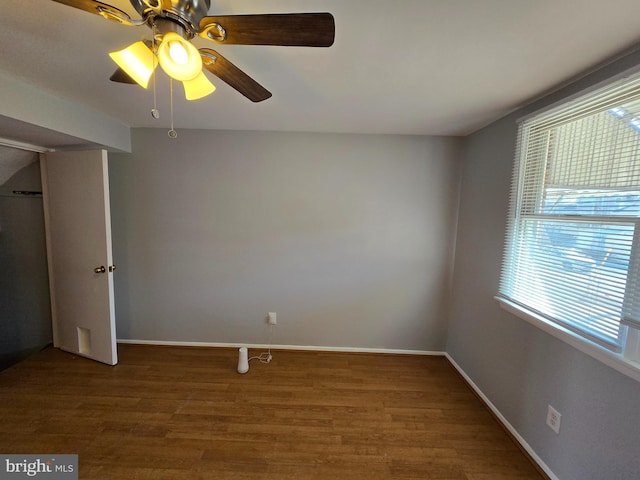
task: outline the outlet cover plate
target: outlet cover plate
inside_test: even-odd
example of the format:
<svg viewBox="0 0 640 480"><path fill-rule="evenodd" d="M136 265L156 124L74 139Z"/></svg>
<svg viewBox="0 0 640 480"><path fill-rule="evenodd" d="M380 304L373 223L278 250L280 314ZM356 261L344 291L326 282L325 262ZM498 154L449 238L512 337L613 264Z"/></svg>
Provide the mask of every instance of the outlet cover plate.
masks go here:
<svg viewBox="0 0 640 480"><path fill-rule="evenodd" d="M562 416L555 408L548 404L548 410L546 422L549 427L557 434L559 434L560 428L561 418Z"/></svg>

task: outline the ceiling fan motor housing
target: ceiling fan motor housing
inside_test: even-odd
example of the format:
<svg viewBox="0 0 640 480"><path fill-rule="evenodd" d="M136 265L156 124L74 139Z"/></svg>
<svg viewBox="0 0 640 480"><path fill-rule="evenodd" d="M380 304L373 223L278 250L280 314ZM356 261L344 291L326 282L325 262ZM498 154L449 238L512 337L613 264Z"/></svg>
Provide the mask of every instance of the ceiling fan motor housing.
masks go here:
<svg viewBox="0 0 640 480"><path fill-rule="evenodd" d="M208 13L210 6L210 0L172 0L169 2L165 0L130 0L132 7L147 21L151 20L158 24L158 28L174 31L176 30L167 26L160 27L164 22L158 20L162 18L169 20L180 25L188 38L192 38L198 33L200 22Z"/></svg>

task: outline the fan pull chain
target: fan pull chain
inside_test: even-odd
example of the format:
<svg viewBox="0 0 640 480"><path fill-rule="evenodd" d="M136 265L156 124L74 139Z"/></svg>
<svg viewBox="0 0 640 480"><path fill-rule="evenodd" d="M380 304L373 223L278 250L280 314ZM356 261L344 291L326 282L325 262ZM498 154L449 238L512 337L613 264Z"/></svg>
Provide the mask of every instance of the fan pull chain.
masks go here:
<svg viewBox="0 0 640 480"><path fill-rule="evenodd" d="M170 78L170 104L171 108L170 110L171 124L171 128L168 132L168 136L171 138L177 138L178 134L177 133L174 129L173 112L173 80L174 79Z"/></svg>
<svg viewBox="0 0 640 480"><path fill-rule="evenodd" d="M152 29L152 49L153 53L152 62L151 69L152 67L153 83L153 107L151 111L151 116L156 119L160 118L160 114L157 108L156 83L156 76L155 61L156 47L155 43L156 39L156 26L153 22Z"/></svg>
<svg viewBox="0 0 640 480"><path fill-rule="evenodd" d="M153 118L157 119L161 116L157 108L156 99L156 74L154 71L153 76L153 87L154 107L151 111L151 114Z"/></svg>

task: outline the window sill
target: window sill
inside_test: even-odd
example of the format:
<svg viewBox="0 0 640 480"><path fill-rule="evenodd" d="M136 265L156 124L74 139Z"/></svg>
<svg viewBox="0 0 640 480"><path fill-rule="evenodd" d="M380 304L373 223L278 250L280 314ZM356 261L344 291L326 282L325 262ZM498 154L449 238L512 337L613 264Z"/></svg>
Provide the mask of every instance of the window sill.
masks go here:
<svg viewBox="0 0 640 480"><path fill-rule="evenodd" d="M586 354L625 375L635 380L640 382L640 363L626 358L621 354L617 354L604 349L595 343L591 342L560 326L501 297L494 297L503 309L511 313Z"/></svg>

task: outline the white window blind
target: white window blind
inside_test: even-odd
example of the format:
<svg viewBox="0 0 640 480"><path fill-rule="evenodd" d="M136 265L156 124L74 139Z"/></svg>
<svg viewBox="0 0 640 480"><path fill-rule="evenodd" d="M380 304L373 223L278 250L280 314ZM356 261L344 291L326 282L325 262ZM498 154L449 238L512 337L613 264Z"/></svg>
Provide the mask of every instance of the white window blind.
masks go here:
<svg viewBox="0 0 640 480"><path fill-rule="evenodd" d="M623 348L625 324L640 327L640 117L640 76L628 78L523 121L519 129L506 244L499 295L610 350L618 352Z"/></svg>

